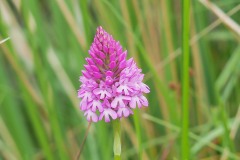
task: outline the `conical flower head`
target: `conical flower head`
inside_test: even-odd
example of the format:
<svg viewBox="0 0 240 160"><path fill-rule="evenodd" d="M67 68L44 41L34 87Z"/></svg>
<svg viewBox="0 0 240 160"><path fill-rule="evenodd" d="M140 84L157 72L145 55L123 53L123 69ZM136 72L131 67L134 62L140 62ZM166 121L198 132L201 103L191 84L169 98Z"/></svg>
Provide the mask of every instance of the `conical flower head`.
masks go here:
<svg viewBox="0 0 240 160"><path fill-rule="evenodd" d="M126 60L127 55L127 51L124 51L122 47L119 42L114 40L112 36L105 31L102 27L98 27L97 32L95 36L92 44L89 51L90 57L86 58L87 64L83 66L86 69L82 71L82 75L80 78L81 85L78 91L78 97L81 98L80 107L86 117L88 121L96 122L103 119L108 122L112 119L127 117L132 114L133 114L132 109L136 108L137 105L139 109L143 106L148 106L148 100L143 95L143 93L149 93L150 91L148 86L142 82L144 76L141 72L141 69L139 69L133 59Z"/></svg>

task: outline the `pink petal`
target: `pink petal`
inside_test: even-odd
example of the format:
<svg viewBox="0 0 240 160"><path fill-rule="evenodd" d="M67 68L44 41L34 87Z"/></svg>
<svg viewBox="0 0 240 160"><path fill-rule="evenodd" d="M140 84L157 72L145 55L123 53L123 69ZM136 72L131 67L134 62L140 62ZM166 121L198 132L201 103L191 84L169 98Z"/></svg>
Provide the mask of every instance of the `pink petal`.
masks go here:
<svg viewBox="0 0 240 160"><path fill-rule="evenodd" d="M93 65L94 63L92 59L90 58L86 58L86 62L87 60L88 64Z"/></svg>
<svg viewBox="0 0 240 160"><path fill-rule="evenodd" d="M90 106L93 112L97 112L96 111L98 108L99 112L102 112L103 110L103 108L101 102L97 100L94 100L91 104Z"/></svg>
<svg viewBox="0 0 240 160"><path fill-rule="evenodd" d="M96 95L100 94L102 90L103 89L97 88L93 90L93 93Z"/></svg>
<svg viewBox="0 0 240 160"><path fill-rule="evenodd" d="M140 109L141 105L139 98L137 96L133 96L135 97L132 97L130 103L129 104L131 108L136 108L136 103Z"/></svg>
<svg viewBox="0 0 240 160"><path fill-rule="evenodd" d="M105 94L106 94L107 97L112 97L111 90L112 89L107 89Z"/></svg>
<svg viewBox="0 0 240 160"><path fill-rule="evenodd" d="M106 97L104 96L111 97L111 94L109 92L110 90L107 91L107 90L99 88L96 89L95 90L94 88L93 93L98 96L99 95L100 95L100 99L104 99Z"/></svg>
<svg viewBox="0 0 240 160"><path fill-rule="evenodd" d="M94 65L90 65L90 66L92 70L97 72L98 71L99 71L98 67L97 67Z"/></svg>
<svg viewBox="0 0 240 160"><path fill-rule="evenodd" d="M109 115L113 118L111 119L116 119L117 117L117 116L116 112L110 109L108 109L109 111Z"/></svg>
<svg viewBox="0 0 240 160"><path fill-rule="evenodd" d="M117 51L117 55L120 55L122 52L122 47L123 46L119 45L116 50Z"/></svg>
<svg viewBox="0 0 240 160"><path fill-rule="evenodd" d="M106 58L105 54L103 52L99 51L97 52L99 56L103 59Z"/></svg>
<svg viewBox="0 0 240 160"><path fill-rule="evenodd" d="M124 84L122 85L120 85L117 89L117 90L118 93L122 93L123 90L125 95L129 95L129 91L132 92L133 90L126 85Z"/></svg>
<svg viewBox="0 0 240 160"><path fill-rule="evenodd" d="M103 47L101 43L98 44L98 49L100 50L104 49L101 47Z"/></svg>
<svg viewBox="0 0 240 160"><path fill-rule="evenodd" d="M92 70L92 68L88 65L84 65L84 67L87 71L91 72Z"/></svg>
<svg viewBox="0 0 240 160"><path fill-rule="evenodd" d="M112 53L110 56L110 60L111 62L116 60L116 53Z"/></svg>
<svg viewBox="0 0 240 160"><path fill-rule="evenodd" d="M106 74L108 76L112 76L114 73L111 71L107 71Z"/></svg>
<svg viewBox="0 0 240 160"><path fill-rule="evenodd" d="M118 60L121 61L125 60L126 59L127 51L125 51L119 56Z"/></svg>
<svg viewBox="0 0 240 160"><path fill-rule="evenodd" d="M128 117L130 114L129 110L125 109L124 108L123 113L124 117Z"/></svg>
<svg viewBox="0 0 240 160"><path fill-rule="evenodd" d="M105 109L101 114L99 118L101 120L102 120L104 116L105 122L110 122L110 116L112 119L116 119L117 118L117 114L114 110L110 109Z"/></svg>
<svg viewBox="0 0 240 160"><path fill-rule="evenodd" d="M102 76L102 74L98 72L94 72L93 75L95 78L100 79Z"/></svg>
<svg viewBox="0 0 240 160"><path fill-rule="evenodd" d="M83 70L82 73L86 78L91 78L91 76L88 72Z"/></svg>
<svg viewBox="0 0 240 160"><path fill-rule="evenodd" d="M111 69L115 68L116 64L115 60L114 62L113 60L109 65L110 70Z"/></svg>
<svg viewBox="0 0 240 160"><path fill-rule="evenodd" d="M97 51L98 53L98 49L96 45L96 44L93 43L92 48L96 54Z"/></svg>
<svg viewBox="0 0 240 160"><path fill-rule="evenodd" d="M136 102L132 99L129 103L130 107L132 108L136 108Z"/></svg>
<svg viewBox="0 0 240 160"><path fill-rule="evenodd" d="M118 103L118 99L116 98L115 97L111 104L112 109L113 108L116 108Z"/></svg>
<svg viewBox="0 0 240 160"><path fill-rule="evenodd" d="M145 93L149 93L150 91L149 87L145 84L143 83L140 84L141 90L141 91Z"/></svg>
<svg viewBox="0 0 240 160"><path fill-rule="evenodd" d="M97 58L95 58L96 63L99 65L103 65L103 61L101 59Z"/></svg>
<svg viewBox="0 0 240 160"><path fill-rule="evenodd" d="M95 51L90 50L88 51L92 58L96 58L96 56L94 52Z"/></svg>
<svg viewBox="0 0 240 160"><path fill-rule="evenodd" d="M80 108L83 112L84 111L87 109L87 104L86 100L82 100L80 103Z"/></svg>
<svg viewBox="0 0 240 160"><path fill-rule="evenodd" d="M126 60L125 62L124 60L120 62L119 67L120 68L124 68L126 65Z"/></svg>
<svg viewBox="0 0 240 160"><path fill-rule="evenodd" d="M96 114L92 115L92 120L93 122L97 122L98 120L98 118Z"/></svg>
<svg viewBox="0 0 240 160"><path fill-rule="evenodd" d="M110 120L109 115L105 114L104 119L105 117L105 122L110 122Z"/></svg>
<svg viewBox="0 0 240 160"><path fill-rule="evenodd" d="M141 97L140 95L141 102L143 106L148 106L148 101L146 97L142 95Z"/></svg>
<svg viewBox="0 0 240 160"><path fill-rule="evenodd" d="M91 121L96 122L98 121L98 117L96 113L92 112L91 110L87 110L84 114L84 116L86 116L88 121L91 122Z"/></svg>
<svg viewBox="0 0 240 160"><path fill-rule="evenodd" d="M103 51L106 53L108 53L108 46L107 48L104 44L103 49Z"/></svg>
<svg viewBox="0 0 240 160"><path fill-rule="evenodd" d="M112 54L114 52L114 48L113 47L109 47L109 53Z"/></svg>
<svg viewBox="0 0 240 160"><path fill-rule="evenodd" d="M102 91L100 95L100 99L104 99L105 97L105 91Z"/></svg>
<svg viewBox="0 0 240 160"><path fill-rule="evenodd" d="M106 84L111 85L113 83L113 79L109 76L106 76L106 81L105 79L106 83Z"/></svg>

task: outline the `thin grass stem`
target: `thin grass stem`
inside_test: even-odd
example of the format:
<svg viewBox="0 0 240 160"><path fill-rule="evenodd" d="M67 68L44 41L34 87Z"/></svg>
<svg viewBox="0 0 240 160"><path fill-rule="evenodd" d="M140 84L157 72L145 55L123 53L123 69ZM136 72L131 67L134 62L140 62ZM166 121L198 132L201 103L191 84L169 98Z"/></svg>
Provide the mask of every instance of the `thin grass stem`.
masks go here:
<svg viewBox="0 0 240 160"><path fill-rule="evenodd" d="M84 136L83 142L82 142L79 150L77 154L76 153L76 157L75 160L79 160L80 157L83 150L84 145L86 140L91 126L91 122L89 122L88 125L87 129Z"/></svg>
<svg viewBox="0 0 240 160"><path fill-rule="evenodd" d="M189 141L188 137L189 131L189 85L189 59L190 55L189 51L189 47L190 27L190 0L183 0L182 9L183 16L182 19L182 49L183 53L182 56L183 60L182 65L182 111L182 123L181 142L181 160L185 160L189 159Z"/></svg>

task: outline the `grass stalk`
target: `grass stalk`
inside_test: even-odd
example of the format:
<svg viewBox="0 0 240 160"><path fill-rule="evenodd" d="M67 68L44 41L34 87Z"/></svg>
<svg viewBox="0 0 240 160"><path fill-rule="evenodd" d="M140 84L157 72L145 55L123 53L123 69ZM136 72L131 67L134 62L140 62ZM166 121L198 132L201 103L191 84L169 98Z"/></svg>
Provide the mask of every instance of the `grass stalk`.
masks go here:
<svg viewBox="0 0 240 160"><path fill-rule="evenodd" d="M5 42L11 38L9 37L7 38L6 38L2 40L0 40L0 44L4 43Z"/></svg>
<svg viewBox="0 0 240 160"><path fill-rule="evenodd" d="M75 160L79 160L82 152L83 150L84 145L86 141L91 125L91 122L89 122L88 125L86 132L84 136L83 141L77 154Z"/></svg>
<svg viewBox="0 0 240 160"><path fill-rule="evenodd" d="M139 118L139 114L138 110L135 110L134 113L134 118L133 116L135 129L137 136L138 144L139 158L138 156L139 160L142 160L142 140L141 136L142 138L141 133L141 128Z"/></svg>
<svg viewBox="0 0 240 160"><path fill-rule="evenodd" d="M189 85L189 61L190 57L189 48L190 25L190 0L183 0L182 9L183 14L182 21L182 49L183 53L182 56L183 60L182 65L182 111L182 124L181 143L181 160L185 160L189 159L189 141L188 137L189 131Z"/></svg>
<svg viewBox="0 0 240 160"><path fill-rule="evenodd" d="M222 134L223 134L224 131L222 127L220 125L219 127L208 133L206 134L209 134L205 137L200 136L190 131L189 134L189 136L191 139L196 141L196 145L198 143L205 143L202 145L205 145L209 147L218 152L223 152L225 148L221 147L222 146L217 145L211 140L215 138L212 138L208 139L210 135L211 137L213 133L214 134L218 136L214 136L217 137ZM173 124L158 118L159 117L154 117L148 114L144 114L143 117L147 120L151 121L155 123L170 129L171 130L178 133L181 132L181 128L176 125ZM230 151L228 156L230 157L228 158L238 159L238 156L232 152ZM193 146L193 148L191 148L191 152L197 152L195 151L200 149L195 149L200 147Z"/></svg>

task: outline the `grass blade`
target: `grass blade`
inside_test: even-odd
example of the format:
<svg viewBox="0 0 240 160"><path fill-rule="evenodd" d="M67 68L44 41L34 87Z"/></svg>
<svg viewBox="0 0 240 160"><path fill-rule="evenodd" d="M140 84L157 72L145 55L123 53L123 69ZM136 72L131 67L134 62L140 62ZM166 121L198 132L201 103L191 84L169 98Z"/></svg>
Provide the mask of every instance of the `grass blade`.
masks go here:
<svg viewBox="0 0 240 160"><path fill-rule="evenodd" d="M183 14L182 15L182 53L183 51L182 58L183 62L182 63L182 88L182 121L181 140L181 159L183 160L187 160L190 158L189 155L189 139L188 141L189 123L189 64L190 54L189 47L190 27L190 0L183 0L182 9Z"/></svg>

